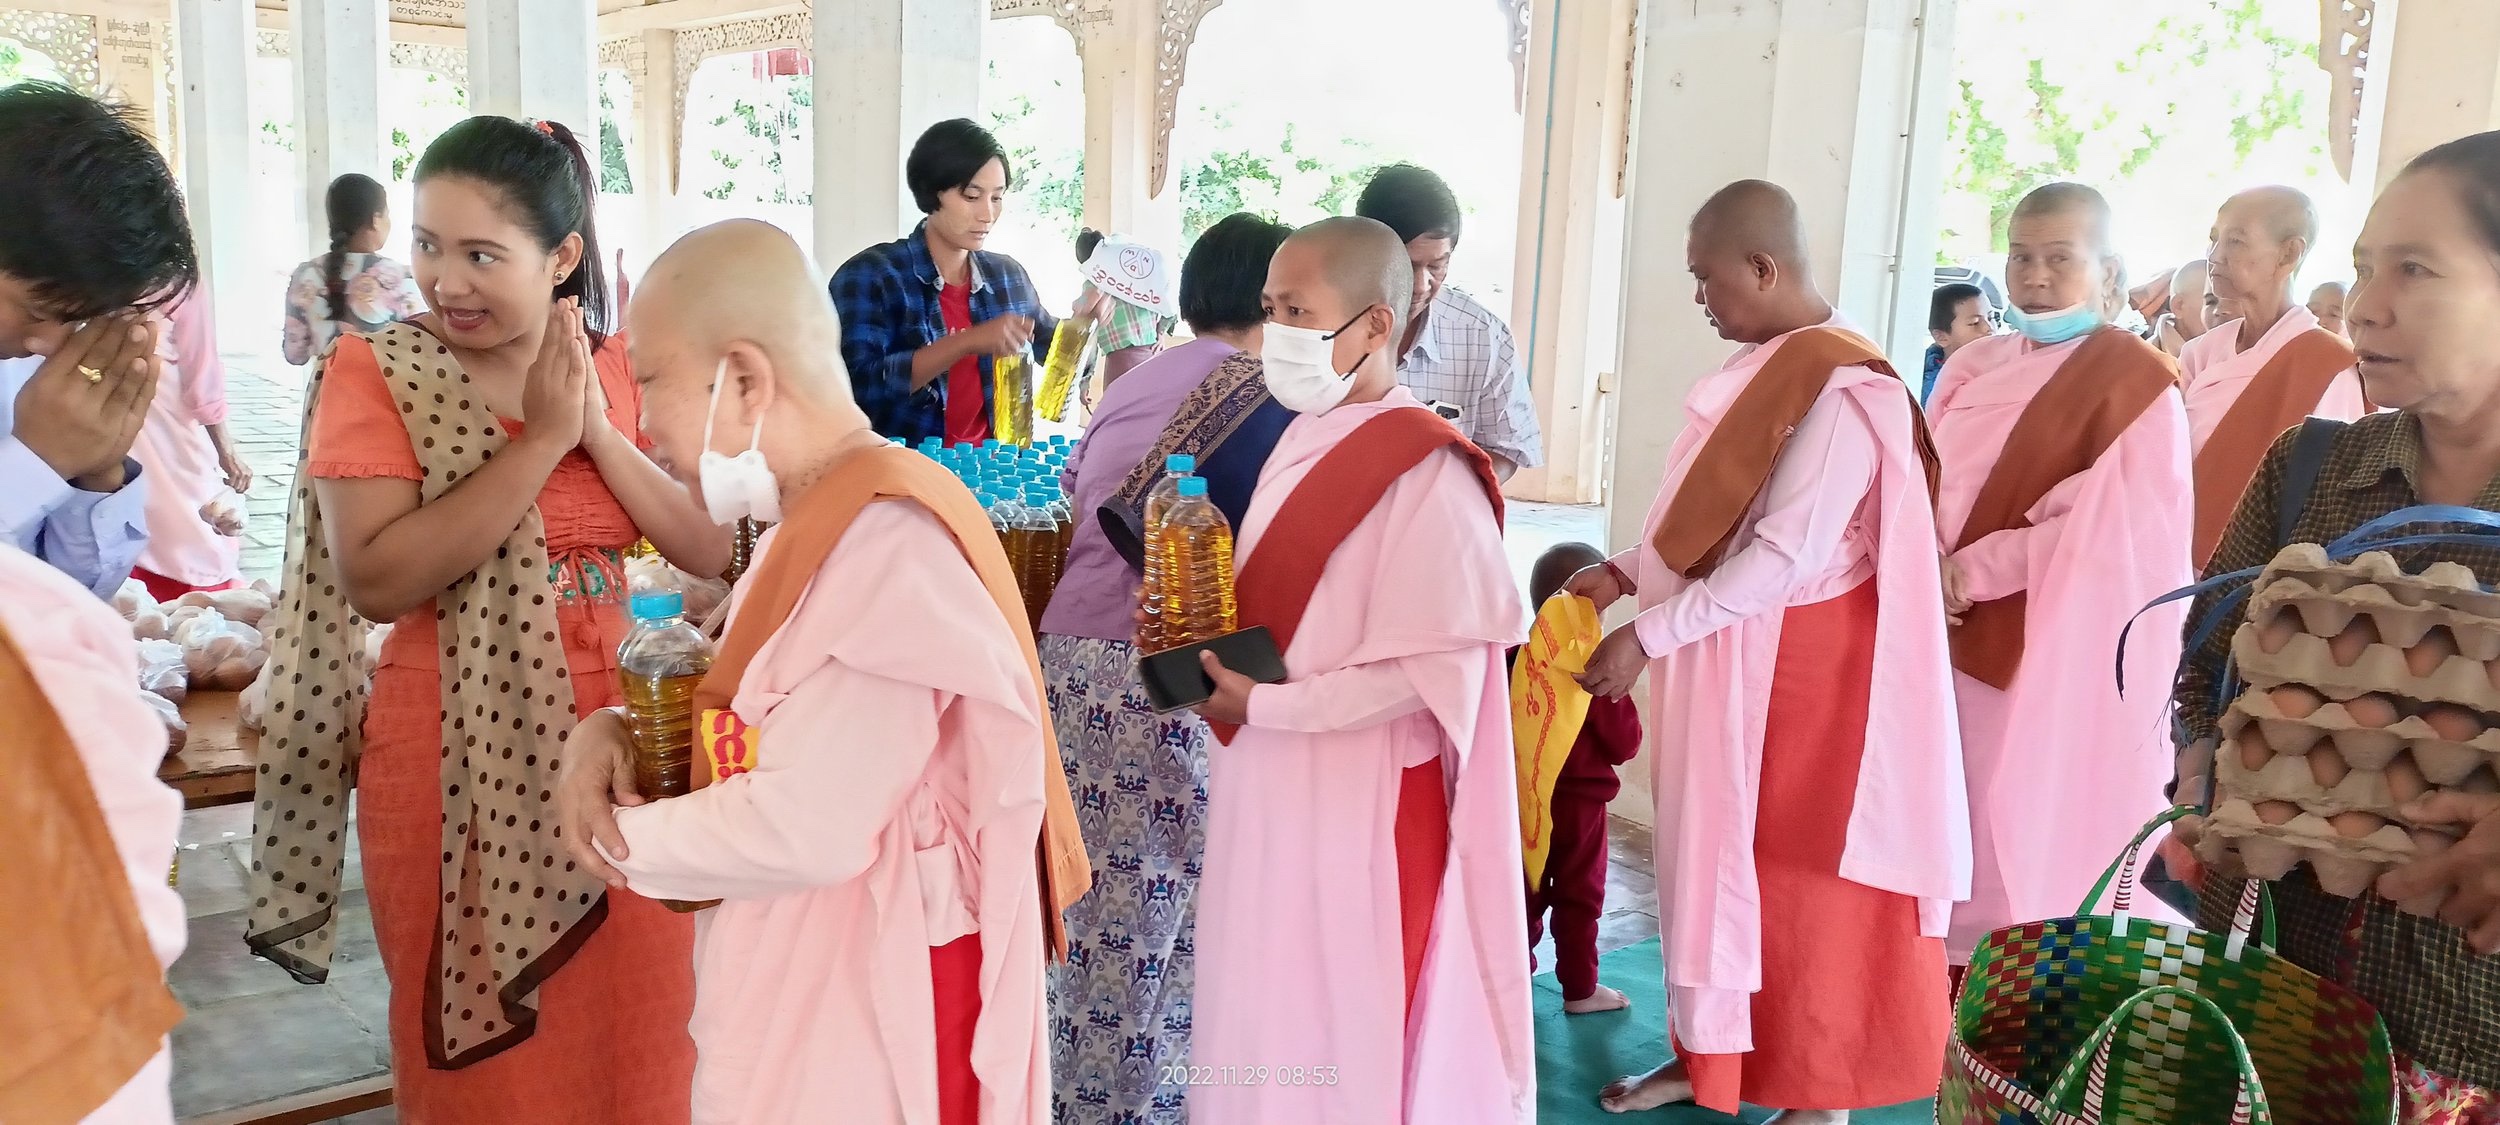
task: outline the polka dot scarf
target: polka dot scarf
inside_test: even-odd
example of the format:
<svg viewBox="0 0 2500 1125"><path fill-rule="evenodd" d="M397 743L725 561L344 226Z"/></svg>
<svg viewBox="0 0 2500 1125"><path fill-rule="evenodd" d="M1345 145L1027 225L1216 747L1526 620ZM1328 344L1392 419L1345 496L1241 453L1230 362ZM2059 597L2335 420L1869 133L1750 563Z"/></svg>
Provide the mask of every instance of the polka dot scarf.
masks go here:
<svg viewBox="0 0 2500 1125"><path fill-rule="evenodd" d="M552 791L564 740L574 725L574 697L557 628L544 525L534 508L491 559L435 599L443 697L441 892L433 976L426 981L426 1049L433 1066L456 1069L527 1038L537 1017L534 992L604 918L602 886L567 859L553 837ZM249 945L308 983L327 977L363 691L347 655L367 631L346 602L308 475L299 469L291 505L287 587L276 611L267 717L257 781ZM449 350L420 328L395 324L371 335L373 349L423 467L422 500L431 503L481 466L508 440ZM308 421L321 393L318 372L306 400Z"/></svg>

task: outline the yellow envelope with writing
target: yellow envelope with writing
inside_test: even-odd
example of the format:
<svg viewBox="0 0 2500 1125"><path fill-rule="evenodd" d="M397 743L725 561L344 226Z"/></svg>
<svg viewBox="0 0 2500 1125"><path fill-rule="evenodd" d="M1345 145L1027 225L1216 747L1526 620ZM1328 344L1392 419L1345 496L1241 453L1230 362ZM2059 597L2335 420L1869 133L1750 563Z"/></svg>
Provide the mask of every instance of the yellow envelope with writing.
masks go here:
<svg viewBox="0 0 2500 1125"><path fill-rule="evenodd" d="M1601 639L1599 617L1591 600L1559 593L1541 606L1526 644L1518 651L1511 677L1511 704L1525 873L1528 887L1538 886L1548 857L1552 833L1551 800L1568 753L1579 735L1592 697L1576 682Z"/></svg>

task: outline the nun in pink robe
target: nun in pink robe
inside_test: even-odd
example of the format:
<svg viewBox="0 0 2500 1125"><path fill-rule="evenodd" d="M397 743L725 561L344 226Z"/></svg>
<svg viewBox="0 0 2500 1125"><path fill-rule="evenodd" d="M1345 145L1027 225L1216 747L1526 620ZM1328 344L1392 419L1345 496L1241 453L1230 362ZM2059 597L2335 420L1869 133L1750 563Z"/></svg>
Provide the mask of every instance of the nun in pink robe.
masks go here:
<svg viewBox="0 0 2500 1125"><path fill-rule="evenodd" d="M105 603L41 560L0 543L0 627L17 640L39 689L63 720L80 757L131 888L141 924L160 965L171 966L187 945L185 905L165 877L176 846L182 810L181 797L156 777L166 744L165 723L138 698L134 680L136 656L128 627ZM86 1118L83 1125L172 1125L170 1050L157 1053L121 1090Z"/></svg>
<svg viewBox="0 0 2500 1125"><path fill-rule="evenodd" d="M136 560L138 569L148 573L151 592L164 601L190 590L218 590L240 585L240 536L222 534L200 513L211 502L230 504L239 518L243 504L228 486L219 451L207 427L222 427L227 417L226 374L216 347L211 309L205 296L196 292L168 308L160 352L165 360L155 396L131 451L149 480L145 508L149 540Z"/></svg>
<svg viewBox="0 0 2500 1125"><path fill-rule="evenodd" d="M937 1125L939 1115L930 950L980 934L980 1011L970 1047L982 1125L1041 1125L1051 1113L1044 1001L1044 933L1031 870L1043 813L1042 707L1017 638L943 524L916 503L875 503L862 510L810 583L787 623L760 648L740 681L733 708L762 731L757 768L685 795L617 811L629 858L613 861L634 891L656 899L724 902L697 915L694 1125ZM1006 893L1017 881L983 883L980 872L1022 865L1022 896ZM967 775L994 778L994 791L962 792ZM759 568L776 540L769 531L758 546Z"/></svg>
<svg viewBox="0 0 2500 1125"><path fill-rule="evenodd" d="M1481 480L1447 447L1402 475L1332 555L1284 656L1289 681L1250 690L1247 726L1210 752L1209 823L1197 943L1197 995L1191 1053L1191 1125L1526 1125L1536 1114L1524 902L1504 651L1524 640L1528 618ZM1406 1010L1400 891L1392 836L1403 772L1440 758L1450 783L1449 852L1411 1010ZM1294 419L1268 458L1240 532L1236 569L1257 556L1266 526L1318 462L1364 422L1387 411L1423 409L1408 390L1394 387L1385 398Z"/></svg>
<svg viewBox="0 0 2500 1125"><path fill-rule="evenodd" d="M1781 450L1770 477L1715 571L1691 581L1674 572L1650 544L1711 433L1791 333L1741 350L1693 389L1640 545L1610 560L1635 579L1641 612L1632 622L1650 664L1657 869L1672 1031L1705 1107L1734 1113L1735 1074L1719 1077L1692 1055L1740 1056L1746 1100L1785 1109L1872 1108L1931 1093L1945 1038L1942 939L1955 902L1969 894L1971 846L1935 547L1935 517L1916 440L1916 409L1900 378L1865 367L1839 367ZM1824 768L1790 762L1780 772L1822 773L1833 786L1855 780L1846 800L1846 839L1836 867L1811 873L1855 885L1830 927L1856 945L1879 942L1883 957L1816 954L1810 936L1764 933L1766 913L1793 919L1820 913L1816 903L1765 903L1770 891L1757 876L1757 823L1777 826L1825 812L1762 806L1765 745L1785 624L1806 608L1830 606L1871 584L1874 597L1871 680L1865 684L1863 752L1793 735L1778 753L1812 752ZM1824 979L1764 981L1765 940L1816 964ZM1813 635L1808 646L1856 649L1867 640ZM1870 936L1878 915L1917 932ZM1897 910L1858 889L1890 892ZM1854 779L1830 776L1854 756ZM1820 1008L1817 1019L1787 1018L1802 1008ZM1757 1039L1757 1014L1776 1022ZM1781 889L1811 885L1784 875Z"/></svg>
<svg viewBox="0 0 2500 1125"><path fill-rule="evenodd" d="M1954 553L1975 603L2026 595L2024 650L2010 689L2001 690L1957 671L1956 686L1972 814L1974 871L1971 901L1956 909L1947 949L1960 966L1989 932L2014 923L2073 915L2096 879L2146 821L2164 808L2174 762L2167 703L2181 653L2184 603L2146 613L2127 634L2123 693L2116 680L2121 633L2140 608L2194 580L2189 558L2193 511L2188 418L2179 393L2164 389L2088 469L2054 486L2027 514L2027 525L1991 534ZM1927 410L1943 468L1937 519L1947 548L1956 543L2023 410L2088 336L2048 347L2009 333L1965 346L1942 371Z"/></svg>
<svg viewBox="0 0 2500 1125"><path fill-rule="evenodd" d="M2225 322L2189 343L2179 356L2193 448L2200 450L2242 393L2282 346L2304 333L2321 327L2318 317L2306 307L2294 305L2246 351L2238 350L2239 320ZM2348 421L2370 412L2356 370L2348 369L2334 378L2310 415Z"/></svg>

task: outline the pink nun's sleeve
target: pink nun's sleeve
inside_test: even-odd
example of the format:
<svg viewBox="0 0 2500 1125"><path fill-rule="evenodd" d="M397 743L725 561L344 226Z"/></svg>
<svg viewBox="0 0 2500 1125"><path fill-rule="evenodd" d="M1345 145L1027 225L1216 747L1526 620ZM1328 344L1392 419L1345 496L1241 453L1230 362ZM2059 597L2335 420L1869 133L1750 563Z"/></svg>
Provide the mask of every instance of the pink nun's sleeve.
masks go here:
<svg viewBox="0 0 2500 1125"><path fill-rule="evenodd" d="M1423 710L1425 705L1400 657L1328 671L1287 683L1257 685L1249 695L1248 716L1252 726L1306 733L1324 733L1365 729Z"/></svg>
<svg viewBox="0 0 2500 1125"><path fill-rule="evenodd" d="M1825 575L1844 543L1873 481L1880 452L1874 432L1845 395L1827 390L1810 408L1779 457L1765 491L1761 517L1753 523L1753 537L1732 552L1716 570L1641 613L1634 621L1644 652L1654 660L1731 625L1788 605L1797 591Z"/></svg>
<svg viewBox="0 0 2500 1125"><path fill-rule="evenodd" d="M2089 469L2055 485L2028 514L2029 525L1998 530L1952 554L1952 560L1962 568L1966 581L1966 595L1974 602L1992 602L2028 590L2035 560L2043 559L2056 550L2064 519L2073 507Z"/></svg>
<svg viewBox="0 0 2500 1125"><path fill-rule="evenodd" d="M897 815L910 788L922 778L938 740L938 696L934 691L827 662L773 709L763 725L757 768L690 794L617 811L630 858L612 861L636 892L648 897L689 901L759 898L846 882L865 873L876 858L878 839Z"/></svg>
<svg viewBox="0 0 2500 1125"><path fill-rule="evenodd" d="M227 419L226 375L215 340L213 311L205 294L197 292L177 303L168 315L165 342L170 346L172 358L178 367L184 404L195 422L205 425L223 424Z"/></svg>

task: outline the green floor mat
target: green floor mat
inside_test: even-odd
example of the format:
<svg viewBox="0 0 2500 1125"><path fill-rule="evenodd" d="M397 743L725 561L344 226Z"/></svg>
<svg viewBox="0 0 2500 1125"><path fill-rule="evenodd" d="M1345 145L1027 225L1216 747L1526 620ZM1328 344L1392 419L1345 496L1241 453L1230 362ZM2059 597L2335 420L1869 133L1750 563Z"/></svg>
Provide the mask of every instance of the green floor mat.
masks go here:
<svg viewBox="0 0 2500 1125"><path fill-rule="evenodd" d="M1560 986L1550 971L1534 977L1533 1004L1539 1090L1538 1119L1541 1125L1723 1125L1735 1119L1690 1105L1672 1106L1637 1114L1608 1115L1597 1103L1597 1091L1617 1077L1650 1069L1665 1057L1666 1016L1659 941L1654 938L1600 957L1600 980L1624 993L1633 1005L1626 1011L1575 1016L1563 1014ZM1932 1125L1935 1117L1931 1100L1852 1115L1852 1125ZM1748 1110L1741 1121L1758 1123L1769 1116L1768 1111Z"/></svg>

